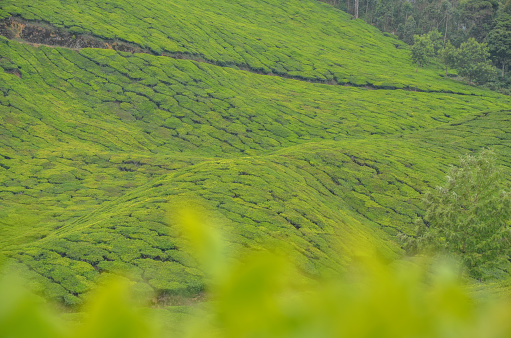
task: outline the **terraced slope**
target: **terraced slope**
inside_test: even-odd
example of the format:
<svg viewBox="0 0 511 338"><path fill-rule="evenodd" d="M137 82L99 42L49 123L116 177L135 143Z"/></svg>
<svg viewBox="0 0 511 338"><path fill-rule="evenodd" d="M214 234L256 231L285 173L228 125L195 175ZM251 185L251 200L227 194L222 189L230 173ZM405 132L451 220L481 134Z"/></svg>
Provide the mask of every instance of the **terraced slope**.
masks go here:
<svg viewBox="0 0 511 338"><path fill-rule="evenodd" d="M70 2L62 0L41 1L21 0L4 0L0 10L0 19L14 19L5 22L4 34L29 41L43 43L63 43L67 46L78 47L89 44L95 46L98 42L90 42L90 36L105 40L111 48L119 47L119 43L127 42L158 55L170 55L181 58L191 58L220 65L313 81L333 83L348 83L359 86L371 85L376 87L415 88L425 90L469 93L473 90L453 82L438 81L443 71L422 71L417 75L409 59L407 47L397 39L387 38L378 30L360 20L351 20L349 15L316 0L284 1L275 0L259 1L243 1L211 0L190 3L186 0L161 1L151 0L146 1L126 0L110 1L82 0Z"/></svg>
<svg viewBox="0 0 511 338"><path fill-rule="evenodd" d="M35 47L28 43L0 38L0 249L45 295L76 305L104 274L127 270L141 293L155 291L161 295L194 295L202 291L202 276L175 229L167 226L167 209L189 198L206 202L216 213L216 217L229 234L233 250L287 245L295 252L303 273L314 276L343 268L352 238L368 237L388 257L396 257L401 251L393 235L406 231L419 210L420 192L440 181L447 166L457 162L458 155L492 145L508 167L510 98L435 77L433 69L418 75L407 73L405 53L374 59L375 65L388 63L389 73L369 66L361 76L376 83L399 67L404 71L391 80L439 92L368 88L315 83L224 67L219 56L231 55L219 48L210 63L147 54L88 48L80 49ZM303 65L328 62L307 52L322 45L309 35L321 27L335 27L322 33L345 48L353 63L341 67L347 74L357 74L356 66L361 60L350 46L354 40L361 46L393 46L394 40L382 36L359 21L349 21L339 12L316 2L289 1L275 8L275 18L255 14L274 3L211 1L196 6L239 8L240 22L247 20L268 39L282 36L288 49L304 51L292 59ZM115 38L102 32L116 25L101 25L107 12L94 12L92 5L66 5L67 17L58 5L40 7L17 1L1 7L4 13L19 14L28 20L79 20L84 26L96 20L89 33L104 38ZM307 6L327 21L319 21L307 15L301 24L275 23L292 9L306 13ZM140 34L129 15L146 15L133 4L138 11L126 11L118 20L120 34ZM195 21L197 9L175 2L175 13ZM356 38L340 37L334 29L354 25L362 27ZM301 31L302 41L292 34L274 35L268 27ZM211 10L225 26L233 18ZM156 4L151 13L156 18L167 9ZM190 33L188 38L197 49L205 47ZM122 1L111 12L116 13L130 2ZM56 12L46 18L26 13L46 13ZM447 87L456 89L457 94L440 92ZM162 52L151 46L140 44L156 53ZM214 29L206 31L216 37L221 35ZM69 30L74 23L58 24ZM288 70L281 75L299 76ZM250 36L248 28L238 34ZM198 24L189 31L201 31ZM72 8L83 11L75 15Z"/></svg>

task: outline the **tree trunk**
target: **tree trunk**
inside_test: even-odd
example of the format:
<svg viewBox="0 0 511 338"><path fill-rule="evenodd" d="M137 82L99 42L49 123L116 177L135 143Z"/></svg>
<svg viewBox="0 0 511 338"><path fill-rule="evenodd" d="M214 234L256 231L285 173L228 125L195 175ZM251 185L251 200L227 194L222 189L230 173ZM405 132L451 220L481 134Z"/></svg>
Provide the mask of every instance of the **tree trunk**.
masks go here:
<svg viewBox="0 0 511 338"><path fill-rule="evenodd" d="M446 42L447 28L448 20L448 16L446 16L446 26L444 34L444 47L445 49Z"/></svg>
<svg viewBox="0 0 511 338"><path fill-rule="evenodd" d="M366 0L366 9L365 13L367 16L368 10L369 0Z"/></svg>
<svg viewBox="0 0 511 338"><path fill-rule="evenodd" d="M445 79L447 79L448 73L448 68L446 64L445 71Z"/></svg>
<svg viewBox="0 0 511 338"><path fill-rule="evenodd" d="M505 73L505 61L503 61L502 64L502 77L504 77Z"/></svg>
<svg viewBox="0 0 511 338"><path fill-rule="evenodd" d="M419 61L417 61L416 74L418 71L419 65Z"/></svg>
<svg viewBox="0 0 511 338"><path fill-rule="evenodd" d="M359 0L355 0L355 6L354 13L355 19L359 19L358 18L359 12L358 14L359 8Z"/></svg>

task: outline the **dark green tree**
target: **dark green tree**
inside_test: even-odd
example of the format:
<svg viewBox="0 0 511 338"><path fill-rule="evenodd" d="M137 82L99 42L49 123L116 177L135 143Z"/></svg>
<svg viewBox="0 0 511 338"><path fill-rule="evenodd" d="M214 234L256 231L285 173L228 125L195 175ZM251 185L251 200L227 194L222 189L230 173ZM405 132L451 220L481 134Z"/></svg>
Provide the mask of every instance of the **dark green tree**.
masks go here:
<svg viewBox="0 0 511 338"><path fill-rule="evenodd" d="M452 45L450 41L447 41L444 48L441 50L440 54L442 61L445 66L445 78L447 78L448 70L448 68L454 68L456 65L457 56L457 52L456 48Z"/></svg>
<svg viewBox="0 0 511 338"><path fill-rule="evenodd" d="M433 30L427 33L432 44L434 52L434 55L438 55L442 48L444 43L443 40L442 34L436 29Z"/></svg>
<svg viewBox="0 0 511 338"><path fill-rule="evenodd" d="M419 66L422 66L428 63L430 59L434 54L434 47L429 35L414 35L414 44L411 48L411 54L412 62L417 65L416 72L418 71Z"/></svg>
<svg viewBox="0 0 511 338"><path fill-rule="evenodd" d="M389 31L393 30L394 0L380 0L377 4L375 9L374 16L374 20L378 28L383 31Z"/></svg>
<svg viewBox="0 0 511 338"><path fill-rule="evenodd" d="M401 39L405 42L409 44L413 43L413 37L416 33L416 23L413 16L410 15L407 19L404 25L401 24L399 27Z"/></svg>
<svg viewBox="0 0 511 338"><path fill-rule="evenodd" d="M456 68L459 75L468 79L470 84L473 81L479 84L483 84L489 81L495 76L496 70L491 64L489 57L490 55L488 47L486 43L478 43L474 38L470 38L467 42L461 44L457 53Z"/></svg>
<svg viewBox="0 0 511 338"><path fill-rule="evenodd" d="M432 248L457 256L463 263L473 277L482 278L491 273L491 269L501 266L507 261L511 252L511 235L509 225L511 214L511 195L506 189L505 179L497 165L495 154L490 150L484 150L477 156L469 155L461 158L460 167L451 167L445 185L427 193L424 198L425 215L418 222L416 237L412 238L408 243L408 249L421 250Z"/></svg>
<svg viewBox="0 0 511 338"><path fill-rule="evenodd" d="M511 59L511 15L504 12L499 14L495 21L495 26L489 34L487 38L489 50L491 56L496 63L501 66L502 71L501 76L504 77L506 64L507 66Z"/></svg>
<svg viewBox="0 0 511 338"><path fill-rule="evenodd" d="M468 33L469 37L473 37L478 41L483 41L490 30L495 13L496 14L499 4L498 0L468 0L460 3L460 11L462 23L463 26Z"/></svg>

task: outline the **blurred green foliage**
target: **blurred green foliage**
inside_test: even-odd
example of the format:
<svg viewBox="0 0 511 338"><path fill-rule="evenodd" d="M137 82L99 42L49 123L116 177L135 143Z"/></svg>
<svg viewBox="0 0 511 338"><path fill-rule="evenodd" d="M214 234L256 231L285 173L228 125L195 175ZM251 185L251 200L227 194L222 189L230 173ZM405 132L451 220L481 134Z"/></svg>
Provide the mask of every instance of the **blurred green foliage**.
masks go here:
<svg viewBox="0 0 511 338"><path fill-rule="evenodd" d="M184 337L480 337L504 337L511 334L511 306L509 298L476 297L460 282L454 264L439 260L398 261L391 264L380 260L364 243L354 256L350 270L344 274L325 280L304 279L296 269L292 255L272 254L265 252L248 252L232 261L214 262L201 251L202 244L216 242L218 245L207 246L211 256L226 260L225 242L219 241L219 230L204 222L205 217L194 208L183 211L181 230L203 266L213 278L209 288L205 310L185 317L183 329L177 333L158 320L154 310L138 308L131 302L126 283L111 282L90 298L90 304L85 308L78 321L65 322L45 304L19 287L20 282L2 278L0 290L0 337L145 337L169 337L177 335Z"/></svg>

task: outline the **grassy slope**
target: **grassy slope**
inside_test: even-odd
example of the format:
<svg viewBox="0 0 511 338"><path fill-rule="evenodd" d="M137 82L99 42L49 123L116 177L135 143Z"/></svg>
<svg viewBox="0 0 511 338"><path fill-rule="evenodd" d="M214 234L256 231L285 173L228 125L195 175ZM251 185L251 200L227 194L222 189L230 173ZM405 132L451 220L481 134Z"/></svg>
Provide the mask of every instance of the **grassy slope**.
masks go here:
<svg viewBox="0 0 511 338"><path fill-rule="evenodd" d="M433 80L434 70L415 77L404 54L375 58L374 63L405 71L391 80L431 88L454 88L472 95L367 89L317 84L256 74L202 63L144 54L131 54L85 48L78 53L64 48L34 47L0 38L0 91L0 223L2 247L47 295L75 304L102 273L128 270L141 292L153 290L175 294L194 294L201 289L201 275L190 256L182 250L183 243L176 232L166 226L166 206L187 197L201 198L217 211L235 249L290 243L304 271L313 275L345 265L345 258L333 259L340 247L346 249L349 238L371 236L378 247L390 257L400 251L390 238L399 231L406 231L419 210L418 203L421 191L441 181L446 166L456 162L457 155L491 145L507 160L509 139L507 132L510 99L449 81ZM341 39L335 32L323 33L348 51L352 41L369 46L374 42L393 48L393 40L381 37L369 26L343 19L343 14L315 2L305 4L329 19L321 23L313 16L299 25L270 27L344 27L346 33ZM254 9L239 12L238 21L251 21L253 27L269 27L268 18ZM300 31L302 40L286 43L287 48L303 51L321 47L308 41L306 31ZM17 2L3 10L48 21L43 15L32 17L23 13L39 11ZM372 66L361 76L380 81L378 76L392 74ZM328 62L305 53L292 60L301 64ZM54 9L54 19L77 20L85 15L64 16L57 5ZM342 69L353 76L359 76L356 67L361 58L357 59ZM241 37L249 39L253 31L233 31L235 47ZM80 24L107 38L103 25L87 27L90 18ZM237 8L242 5L216 1L203 6ZM357 34L351 25L363 26L365 34L351 41L348 36ZM285 5L298 11L304 3L289 0ZM193 10L183 6L180 13L194 19ZM118 21L129 26L136 18ZM230 20L217 13L217 21ZM297 38L292 34L281 35L287 39ZM245 2L246 9L257 3ZM267 5L257 2L260 11ZM118 32L138 32L120 28ZM106 15L101 11L89 15Z"/></svg>

